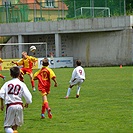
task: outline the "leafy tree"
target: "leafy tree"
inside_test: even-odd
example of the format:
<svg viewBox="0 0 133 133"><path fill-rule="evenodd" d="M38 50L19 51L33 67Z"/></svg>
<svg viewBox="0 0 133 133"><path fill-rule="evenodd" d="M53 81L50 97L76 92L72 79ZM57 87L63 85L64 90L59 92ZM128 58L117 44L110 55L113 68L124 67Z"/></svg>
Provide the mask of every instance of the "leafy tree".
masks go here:
<svg viewBox="0 0 133 133"><path fill-rule="evenodd" d="M131 14L132 13L133 15L133 0L125 0L126 2L126 10L127 14Z"/></svg>
<svg viewBox="0 0 133 133"><path fill-rule="evenodd" d="M68 13L67 18L71 18L75 17L75 10L79 8L84 7L90 6L90 4L89 0L70 0L72 1L68 0L64 0L64 2L68 7L69 11L68 9Z"/></svg>
<svg viewBox="0 0 133 133"><path fill-rule="evenodd" d="M77 13L77 9L81 8L82 7L89 7L93 6L96 7L108 7L110 8L111 16L115 16L118 15L116 16L124 15L125 8L124 5L124 1L126 2L126 10L128 13L128 14L133 12L133 0L68 0L64 0L64 2L68 7L68 13L67 18L71 18L75 17L76 13ZM86 14L89 14L88 12L89 12L89 10L87 11L86 9Z"/></svg>

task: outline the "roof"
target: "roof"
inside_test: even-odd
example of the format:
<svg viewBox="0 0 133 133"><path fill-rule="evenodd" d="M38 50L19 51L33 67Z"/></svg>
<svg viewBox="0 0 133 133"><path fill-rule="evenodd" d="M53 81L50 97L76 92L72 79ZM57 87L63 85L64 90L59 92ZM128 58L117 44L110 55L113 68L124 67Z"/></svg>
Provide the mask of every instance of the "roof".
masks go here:
<svg viewBox="0 0 133 133"><path fill-rule="evenodd" d="M36 9L40 10L40 8L43 10L68 10L68 7L66 6L67 5L62 2L59 2L58 0L57 4L58 6L53 8L51 7L43 7L45 8L41 7L40 6L40 2L37 0L36 1L36 3L35 0L20 0L20 3L28 4L30 10L31 9ZM35 7L34 4L34 2L35 3Z"/></svg>

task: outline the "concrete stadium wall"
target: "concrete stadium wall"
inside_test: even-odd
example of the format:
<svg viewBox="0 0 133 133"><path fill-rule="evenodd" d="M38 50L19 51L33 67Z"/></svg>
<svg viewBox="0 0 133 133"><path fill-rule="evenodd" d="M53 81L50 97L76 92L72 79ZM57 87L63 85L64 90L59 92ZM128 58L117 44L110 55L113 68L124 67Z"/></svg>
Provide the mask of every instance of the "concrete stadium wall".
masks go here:
<svg viewBox="0 0 133 133"><path fill-rule="evenodd" d="M131 47L132 42L132 38L133 34L132 34L131 30L125 30L123 31L109 32L83 33L75 35L73 35L73 40L72 51L74 59L80 59L82 60L84 65L87 66L103 66L118 65L122 64L123 65L132 64L132 45Z"/></svg>
<svg viewBox="0 0 133 133"><path fill-rule="evenodd" d="M43 38L41 39L44 40L47 38L45 37L50 35L51 40L48 40L48 44L50 41L49 48L54 47L55 43L55 34L59 34L61 37L61 50L59 54L60 56L73 56L74 60L79 59L83 60L82 61L84 66L102 66L121 65L119 64L126 65L131 65L133 62L133 16L124 16L120 17L100 18L89 19L69 20L65 20L53 22L26 23L6 24L1 24L0 27L0 36L15 36L15 38L20 35L24 36L24 42L38 42L39 38ZM65 45L65 50L63 51L63 45ZM65 54L63 55L62 55L62 51ZM40 50L39 53L41 53Z"/></svg>

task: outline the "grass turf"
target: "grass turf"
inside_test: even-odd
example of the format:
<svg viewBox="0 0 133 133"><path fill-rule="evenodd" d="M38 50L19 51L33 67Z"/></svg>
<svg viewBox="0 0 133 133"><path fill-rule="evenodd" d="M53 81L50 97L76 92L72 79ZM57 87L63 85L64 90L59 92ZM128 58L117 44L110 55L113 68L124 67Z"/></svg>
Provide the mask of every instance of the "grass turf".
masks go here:
<svg viewBox="0 0 133 133"><path fill-rule="evenodd" d="M51 92L48 97L49 104L52 110L53 117L52 119L48 119L47 114L45 119L40 119L41 106L42 102L40 93L38 91L34 92L31 91L31 86L29 78L26 74L25 77L25 82L29 88L33 96L33 103L29 107L29 108L24 110L24 124L18 128L19 133L42 133L46 132L51 133L107 133L131 133L132 131L132 84L132 67L125 67L121 68L117 67L91 67L85 68L86 76L86 81L82 84L79 98L75 98L76 92L76 87L73 87L69 99L64 99L69 85L68 81L69 82L73 68L59 68L53 69L56 74L58 83L58 87L53 87L53 83L52 81ZM4 112L0 111L0 133L4 133L3 126ZM2 71L0 73L4 74L7 78L7 80L11 79L9 75L9 71ZM4 82L0 78L0 87ZM37 87L37 80L36 83L36 89Z"/></svg>

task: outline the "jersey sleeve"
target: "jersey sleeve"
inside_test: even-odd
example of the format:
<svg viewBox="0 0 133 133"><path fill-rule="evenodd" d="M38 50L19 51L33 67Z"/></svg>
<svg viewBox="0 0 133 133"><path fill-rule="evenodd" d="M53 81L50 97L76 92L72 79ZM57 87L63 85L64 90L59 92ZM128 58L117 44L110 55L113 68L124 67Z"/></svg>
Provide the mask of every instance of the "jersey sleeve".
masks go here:
<svg viewBox="0 0 133 133"><path fill-rule="evenodd" d="M23 65L23 59L21 59L17 62L17 66L19 66Z"/></svg>
<svg viewBox="0 0 133 133"><path fill-rule="evenodd" d="M5 89L5 85L6 83L1 87L0 92L0 98L5 99L5 92L6 94Z"/></svg>
<svg viewBox="0 0 133 133"><path fill-rule="evenodd" d="M23 84L23 91L24 91L23 96L25 99L27 104L28 102L28 104L32 103L32 96L29 90L26 85L27 84Z"/></svg>
<svg viewBox="0 0 133 133"><path fill-rule="evenodd" d="M76 69L74 69L72 73L71 80L72 82L75 78L76 72Z"/></svg>
<svg viewBox="0 0 133 133"><path fill-rule="evenodd" d="M30 58L32 62L36 62L38 59L32 56L30 56Z"/></svg>
<svg viewBox="0 0 133 133"><path fill-rule="evenodd" d="M56 76L53 70L49 68L48 69L50 73L50 77L51 79L56 77Z"/></svg>
<svg viewBox="0 0 133 133"><path fill-rule="evenodd" d="M39 69L36 73L35 71L35 74L33 76L34 78L38 78L37 77L40 71Z"/></svg>

